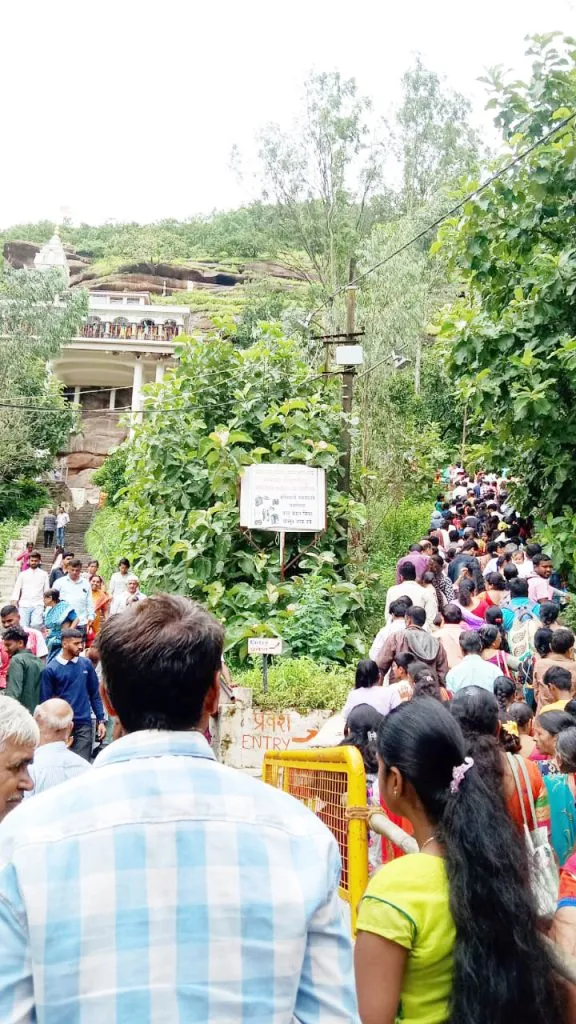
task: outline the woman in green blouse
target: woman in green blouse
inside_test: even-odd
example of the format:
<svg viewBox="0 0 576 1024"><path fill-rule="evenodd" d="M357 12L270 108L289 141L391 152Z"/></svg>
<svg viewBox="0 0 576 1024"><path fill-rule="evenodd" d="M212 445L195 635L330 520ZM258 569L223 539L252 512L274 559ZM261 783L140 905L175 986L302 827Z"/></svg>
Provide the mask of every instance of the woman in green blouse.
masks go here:
<svg viewBox="0 0 576 1024"><path fill-rule="evenodd" d="M470 757L465 759L465 742L459 725L439 702L431 698L418 698L400 706L385 719L378 736L380 794L391 811L410 820L421 852L399 858L383 867L370 881L359 911L355 962L361 1024L566 1024L561 992L539 931L530 889L526 848L506 810L504 798L486 782Z"/></svg>

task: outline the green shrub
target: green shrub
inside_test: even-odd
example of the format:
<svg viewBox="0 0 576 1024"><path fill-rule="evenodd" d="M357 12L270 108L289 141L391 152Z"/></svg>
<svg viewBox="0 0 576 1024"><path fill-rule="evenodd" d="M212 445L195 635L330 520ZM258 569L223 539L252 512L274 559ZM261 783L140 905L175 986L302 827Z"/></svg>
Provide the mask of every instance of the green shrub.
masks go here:
<svg viewBox="0 0 576 1024"><path fill-rule="evenodd" d="M107 505L116 505L121 497L120 493L126 485L126 475L125 477L127 453L125 446L120 446L110 453L103 464L93 473L93 483L104 491L107 497Z"/></svg>
<svg viewBox="0 0 576 1024"><path fill-rule="evenodd" d="M43 505L48 503L48 492L45 487L33 480L24 479L4 482L0 483L0 525L4 526L4 520L10 520L22 525L29 521Z"/></svg>
<svg viewBox="0 0 576 1024"><path fill-rule="evenodd" d="M107 582L116 569L119 558L125 556L130 558L130 554L121 548L121 522L119 513L116 507L107 504L104 508L98 510L86 535L86 548L91 557L99 559L100 565L100 571Z"/></svg>
<svg viewBox="0 0 576 1024"><path fill-rule="evenodd" d="M292 708L300 712L305 712L311 709L327 709L336 713L343 707L349 690L354 684L354 669L335 666L324 668L309 658L300 658L296 659L279 657L268 669L268 689L265 694L262 689L262 658L251 659L253 667L233 674L234 682L239 685L252 688L254 705L265 710L281 710Z"/></svg>
<svg viewBox="0 0 576 1024"><path fill-rule="evenodd" d="M371 639L383 625L386 590L396 582L396 565L401 556L407 552L411 544L417 542L426 535L430 526L432 507L431 501L421 501L414 503L409 500L405 500L395 505L380 504L370 508L370 527L366 543L367 557L365 568L368 572L378 574L378 582L371 588L370 596L366 601L366 615L363 626L366 633Z"/></svg>

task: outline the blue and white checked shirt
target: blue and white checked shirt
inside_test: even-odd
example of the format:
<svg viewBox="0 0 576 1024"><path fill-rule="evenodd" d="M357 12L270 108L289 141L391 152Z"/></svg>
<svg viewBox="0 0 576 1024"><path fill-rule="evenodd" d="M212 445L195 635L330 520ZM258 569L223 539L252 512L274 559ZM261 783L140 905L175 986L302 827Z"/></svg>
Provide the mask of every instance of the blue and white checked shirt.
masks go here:
<svg viewBox="0 0 576 1024"><path fill-rule="evenodd" d="M337 845L328 830L308 809L286 794L216 762L206 740L198 733L137 732L116 741L99 756L92 771L34 797L9 814L0 827L0 1023L7 1024L336 1024L357 1021L349 939L337 891L340 863Z"/></svg>

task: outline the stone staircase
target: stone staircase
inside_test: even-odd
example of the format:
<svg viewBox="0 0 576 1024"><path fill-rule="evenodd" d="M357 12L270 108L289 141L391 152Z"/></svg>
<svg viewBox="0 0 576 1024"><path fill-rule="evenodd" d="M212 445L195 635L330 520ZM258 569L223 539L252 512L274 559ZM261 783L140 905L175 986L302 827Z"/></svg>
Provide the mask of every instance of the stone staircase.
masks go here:
<svg viewBox="0 0 576 1024"><path fill-rule="evenodd" d="M96 506L86 504L80 508L69 512L70 519L65 536L65 550L73 552L76 558L80 558L85 569L90 557L85 545L85 535L89 528L96 511ZM54 556L54 548L48 549L44 548L44 536L42 520L40 520L36 540L37 550L42 554L42 567L49 572Z"/></svg>
<svg viewBox="0 0 576 1024"><path fill-rule="evenodd" d="M17 555L24 550L26 543L35 540L37 534L38 526L41 522L46 509L41 509L27 525L23 526L17 538L11 541L8 547L4 562L0 567L0 607L11 602L15 584L20 567L16 560ZM52 561L52 553L49 560Z"/></svg>

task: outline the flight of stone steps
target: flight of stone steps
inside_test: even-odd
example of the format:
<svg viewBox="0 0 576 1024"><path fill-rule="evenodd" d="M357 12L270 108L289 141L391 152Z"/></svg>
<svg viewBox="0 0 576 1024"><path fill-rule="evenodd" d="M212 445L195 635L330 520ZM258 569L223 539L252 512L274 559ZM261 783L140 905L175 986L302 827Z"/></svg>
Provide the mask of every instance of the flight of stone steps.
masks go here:
<svg viewBox="0 0 576 1024"><path fill-rule="evenodd" d="M82 561L85 569L90 556L85 547L85 535L90 526L96 510L95 506L86 504L79 509L70 511L70 522L66 529L64 550L74 552L75 557ZM44 535L42 519L39 526L36 542L37 550L42 554L42 567L49 572L54 556L54 547L47 550L44 546Z"/></svg>

